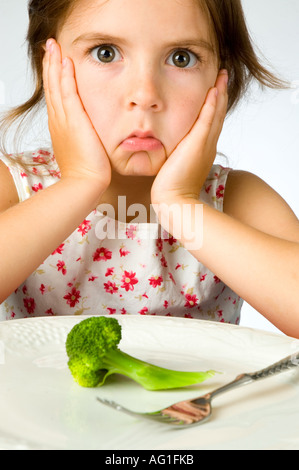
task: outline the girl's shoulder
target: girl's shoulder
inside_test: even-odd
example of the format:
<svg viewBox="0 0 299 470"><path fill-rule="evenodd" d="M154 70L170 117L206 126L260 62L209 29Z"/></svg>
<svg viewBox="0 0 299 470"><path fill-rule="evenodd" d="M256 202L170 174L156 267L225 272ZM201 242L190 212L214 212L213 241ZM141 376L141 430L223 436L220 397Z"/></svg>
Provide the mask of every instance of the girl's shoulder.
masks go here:
<svg viewBox="0 0 299 470"><path fill-rule="evenodd" d="M9 170L5 164L0 160L0 213L8 209L13 206L19 202L18 193L15 185L14 180Z"/></svg>
<svg viewBox="0 0 299 470"><path fill-rule="evenodd" d="M258 176L250 172L241 170L233 170L229 172L226 186L223 211L230 216L249 226L273 236L297 242L299 241L299 225L298 218L289 205L278 192L275 191L271 186Z"/></svg>

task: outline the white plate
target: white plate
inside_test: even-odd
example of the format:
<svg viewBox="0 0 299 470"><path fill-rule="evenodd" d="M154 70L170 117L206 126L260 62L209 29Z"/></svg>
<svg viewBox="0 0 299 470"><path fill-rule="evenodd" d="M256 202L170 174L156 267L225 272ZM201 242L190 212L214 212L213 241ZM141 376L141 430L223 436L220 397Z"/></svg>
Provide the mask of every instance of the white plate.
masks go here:
<svg viewBox="0 0 299 470"><path fill-rule="evenodd" d="M103 387L92 389L82 388L74 382L67 367L67 357L65 351L65 338L71 328L86 317L68 317L36 318L3 322L0 327L0 449L103 449L107 450L212 449L299 449L299 368L225 394L215 399L213 416L206 424L183 429L174 429L164 425L133 418L108 408L96 401L97 396L109 398L138 411L153 411L187 397L195 397L235 378L239 373L255 371L299 350L299 341L284 336L241 327L195 320L158 317L116 316L123 329L121 349L142 359L166 367L185 370L205 370L214 369L222 373L198 386L174 391L148 392L131 380L118 376L112 376Z"/></svg>

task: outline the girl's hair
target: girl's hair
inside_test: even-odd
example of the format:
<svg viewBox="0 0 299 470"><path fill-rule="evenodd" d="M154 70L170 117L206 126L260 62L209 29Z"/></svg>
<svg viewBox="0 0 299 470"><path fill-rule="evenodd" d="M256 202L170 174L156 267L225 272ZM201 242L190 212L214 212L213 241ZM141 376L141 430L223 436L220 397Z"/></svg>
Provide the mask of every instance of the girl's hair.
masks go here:
<svg viewBox="0 0 299 470"><path fill-rule="evenodd" d="M247 89L253 78L262 86L273 88L285 88L286 83L278 78L263 66L257 56L245 20L241 0L197 0L207 14L212 27L220 63L220 68L226 68L230 76L228 88L229 100L228 111L234 108ZM31 97L23 104L8 111L2 118L0 122L0 150L3 154L7 154L5 147L6 136L12 124L19 122L18 131L28 115L39 109L40 105L44 103L44 99L42 66L44 51L43 47L49 38L56 37L57 33L69 16L73 9L80 0L30 0L28 5L29 21L29 26L27 34L28 50L35 81L35 88Z"/></svg>

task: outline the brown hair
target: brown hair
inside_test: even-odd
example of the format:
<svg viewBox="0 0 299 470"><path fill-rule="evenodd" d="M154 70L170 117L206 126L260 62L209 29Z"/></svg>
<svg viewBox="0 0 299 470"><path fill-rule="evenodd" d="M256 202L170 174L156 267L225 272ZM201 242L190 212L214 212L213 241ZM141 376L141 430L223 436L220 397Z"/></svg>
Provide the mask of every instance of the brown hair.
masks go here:
<svg viewBox="0 0 299 470"><path fill-rule="evenodd" d="M220 62L220 68L227 68L229 75L229 86L228 91L229 97L228 112L234 108L247 89L253 78L262 86L273 88L286 88L286 83L278 78L263 66L257 56L245 20L241 0L198 0L202 8L206 11L213 30ZM5 155L5 145L6 135L11 125L20 120L20 126L29 114L37 110L44 101L42 70L42 64L44 52L43 46L48 38L55 37L62 26L79 0L30 0L28 5L29 19L29 26L27 35L28 47L28 52L35 80L35 89L31 97L23 104L8 111L1 120L0 125L1 136L0 149Z"/></svg>

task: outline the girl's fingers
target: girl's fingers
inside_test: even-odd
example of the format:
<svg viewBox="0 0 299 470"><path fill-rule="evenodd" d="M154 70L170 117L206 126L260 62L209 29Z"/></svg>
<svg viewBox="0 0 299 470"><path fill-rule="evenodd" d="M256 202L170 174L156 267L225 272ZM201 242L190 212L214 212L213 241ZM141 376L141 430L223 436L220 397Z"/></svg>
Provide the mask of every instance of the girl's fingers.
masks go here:
<svg viewBox="0 0 299 470"><path fill-rule="evenodd" d="M61 90L61 80L62 68L61 51L59 47L55 40L51 40L47 42L47 47L44 64L44 77L45 75L44 81L45 91L47 103L50 108L49 111L53 112L56 118L60 118L64 116L64 112L62 103Z"/></svg>
<svg viewBox="0 0 299 470"><path fill-rule="evenodd" d="M203 151L211 149L216 150L218 140L222 130L227 111L228 100L227 89L227 72L221 71L218 76L214 88L210 89L207 95L206 99L199 116L190 134L190 138L192 134L192 143L191 145L199 151Z"/></svg>
<svg viewBox="0 0 299 470"><path fill-rule="evenodd" d="M204 104L202 108L199 116L193 127L188 134L179 145L178 149L183 146L184 152L190 156L189 159L190 163L193 155L196 162L198 160L198 156L205 151L207 144L208 139L210 138L211 130L213 126L216 113L217 109L217 93L218 93L216 88L211 88L208 93Z"/></svg>
<svg viewBox="0 0 299 470"><path fill-rule="evenodd" d="M45 50L45 52L43 60L43 84L45 96L46 101L48 110L50 112L54 111L53 110L50 98L49 91L48 75L49 73L49 54L47 50Z"/></svg>
<svg viewBox="0 0 299 470"><path fill-rule="evenodd" d="M210 135L212 139L217 139L218 141L222 129L225 118L227 113L228 103L228 74L226 70L221 70L218 75L215 86L218 92L217 97L217 107L214 120L211 129Z"/></svg>
<svg viewBox="0 0 299 470"><path fill-rule="evenodd" d="M218 141L223 125L227 110L227 83L226 76L220 74L216 82L215 87L211 88L208 93L204 104L197 120L189 133L178 146L174 154L182 157L188 154L188 160L184 159L184 168L181 169L181 175L185 172L189 173L189 178L199 178L196 169L201 173L205 171L212 165L216 155Z"/></svg>
<svg viewBox="0 0 299 470"><path fill-rule="evenodd" d="M66 116L73 117L74 115L79 116L82 114L83 107L82 103L78 94L77 85L75 75L75 70L73 62L70 58L67 57L62 60L61 86L61 91L62 103Z"/></svg>
<svg viewBox="0 0 299 470"><path fill-rule="evenodd" d="M77 87L75 76L75 69L72 60L66 57L62 61L61 51L60 47L54 40L50 40L51 47L47 49L44 64L44 84L47 103L49 111L52 111L53 117L58 123L61 120L71 122L73 117L82 115L83 106L79 97ZM77 118L74 122L78 122Z"/></svg>

